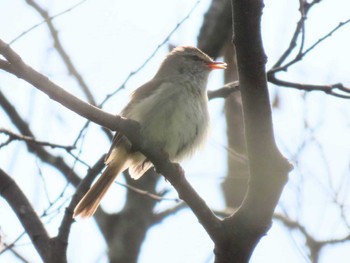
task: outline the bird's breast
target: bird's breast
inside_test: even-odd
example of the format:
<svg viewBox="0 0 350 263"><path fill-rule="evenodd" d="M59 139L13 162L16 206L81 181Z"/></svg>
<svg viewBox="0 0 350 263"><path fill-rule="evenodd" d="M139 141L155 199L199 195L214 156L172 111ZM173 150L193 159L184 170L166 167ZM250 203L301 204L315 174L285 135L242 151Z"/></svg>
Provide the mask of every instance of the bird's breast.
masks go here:
<svg viewBox="0 0 350 263"><path fill-rule="evenodd" d="M180 160L187 155L189 155L202 144L206 136L209 124L209 116L207 106L207 98L205 93L196 87L189 85L183 85L179 86L175 84L165 83L150 96L137 103L126 117L136 120L141 124L141 131L146 143L156 144L169 154L170 160Z"/></svg>

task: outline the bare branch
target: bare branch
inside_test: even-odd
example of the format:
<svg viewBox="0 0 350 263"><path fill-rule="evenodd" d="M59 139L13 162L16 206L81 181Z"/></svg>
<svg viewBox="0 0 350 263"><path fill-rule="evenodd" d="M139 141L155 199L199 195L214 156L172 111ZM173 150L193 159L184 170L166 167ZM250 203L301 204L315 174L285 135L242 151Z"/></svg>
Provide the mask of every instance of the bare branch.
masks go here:
<svg viewBox="0 0 350 263"><path fill-rule="evenodd" d="M301 49L294 59L287 63L282 66L281 65L277 67L274 66L273 68L269 70L268 74L272 74L281 71L285 71L291 66L299 61L301 61L308 53L314 49L320 44L328 38L330 37L337 31L341 28L349 23L350 23L350 19L347 20L343 22L341 22L329 32L319 39L317 41L304 51Z"/></svg>
<svg viewBox="0 0 350 263"><path fill-rule="evenodd" d="M148 191L144 190L141 189L136 187L129 184L119 183L121 182L115 182L115 183L128 189L138 194L146 196L153 199L157 201L164 201L164 200L180 202L180 199L168 198L166 198L161 195L152 193Z"/></svg>
<svg viewBox="0 0 350 263"><path fill-rule="evenodd" d="M291 39L288 47L277 61L272 68L274 69L276 68L280 68L282 64L289 56L292 52L297 46L297 38L298 40L300 34L304 34L305 26L305 21L307 17L307 13L305 11L304 4L305 0L300 0L300 6L299 10L301 14L300 19L297 23L295 30ZM299 54L302 50L300 47ZM304 36L302 36L302 39L304 39ZM301 42L304 43L304 41Z"/></svg>
<svg viewBox="0 0 350 263"><path fill-rule="evenodd" d="M308 91L322 91L330 95L341 98L350 98L350 96L346 93L350 93L350 89L342 85L344 84L322 85L304 84L285 81L286 80L281 80L276 77L276 73L282 71L287 71L289 67L300 61L310 52L341 28L350 23L350 19L340 23L305 50L304 51L305 31L305 25L307 14L315 4L318 4L322 0L316 0L309 3L303 0L300 0L300 8L299 10L301 15L296 27L292 38L291 39L289 46L274 65L267 73L268 81L276 85ZM301 34L301 41L299 49L295 57L288 62L284 63L289 56L292 52L297 46L297 40Z"/></svg>
<svg viewBox="0 0 350 263"><path fill-rule="evenodd" d="M217 98L227 98L230 94L234 92L239 91L239 82L237 81L235 81L224 85L223 87L216 90L210 91L208 91L208 99L211 100Z"/></svg>
<svg viewBox="0 0 350 263"><path fill-rule="evenodd" d="M120 86L119 88L118 88L113 92L107 95L103 101L98 105L101 109L103 105L111 98L123 89L124 89L128 81L135 75L144 68L160 49L163 46L169 41L171 37L178 29L191 15L195 10L199 4L201 0L198 0L194 5L186 16L179 22L177 24L173 29L165 38L155 49L151 54L138 68L131 72L129 74L124 80ZM88 120L77 137L76 141L79 139L83 132L88 126L90 122ZM109 132L105 130L107 129L103 129L104 131L111 140L113 138L112 137Z"/></svg>
<svg viewBox="0 0 350 263"><path fill-rule="evenodd" d="M231 6L230 1L226 0L213 0L207 12L204 16L204 20L200 31L198 37L198 48L202 50L210 56L214 57L218 57L223 49L223 47L227 41L229 41L232 35L232 17Z"/></svg>
<svg viewBox="0 0 350 263"><path fill-rule="evenodd" d="M184 202L180 202L174 206L163 211L154 215L152 224L158 224L160 223L169 216L174 214L182 210L187 207L186 203Z"/></svg>
<svg viewBox="0 0 350 263"><path fill-rule="evenodd" d="M29 236L34 245L39 253L44 262L48 262L47 260L49 256L50 244L50 240L49 236L41 222L40 219L35 212L26 197L18 186L12 178L8 175L0 168L0 195L4 197L11 207L16 214L26 232Z"/></svg>
<svg viewBox="0 0 350 263"><path fill-rule="evenodd" d="M275 75L276 74L268 74L268 81L276 85L286 87L293 88L310 92L311 91L322 91L327 94L337 97L346 99L350 99L350 88L344 87L343 84L339 83L330 85L322 85L306 84L290 82L278 79Z"/></svg>
<svg viewBox="0 0 350 263"><path fill-rule="evenodd" d="M77 113L105 127L113 127L112 130L115 130L114 123L111 119L116 119L114 115L104 113L103 111L84 102L76 97L72 96L62 88L52 82L45 76L39 73L24 63L18 54L17 54L4 42L0 39L0 53L11 63L12 67L16 67L17 71L15 74L18 78L21 78L25 80L48 95L52 99L62 104L66 107L72 110L75 109ZM90 111L92 107L95 111ZM5 70L7 68L1 68ZM117 119L121 119L119 116Z"/></svg>
<svg viewBox="0 0 350 263"><path fill-rule="evenodd" d="M117 89L113 92L107 95L106 98L97 106L101 107L112 97L116 94L121 90L124 89L126 84L129 80L131 78L146 66L148 63L156 54L160 49L163 46L169 41L172 36L178 29L191 15L195 10L199 4L201 0L197 0L197 1L186 16L179 22L177 24L170 32L165 38L155 49L147 59L135 70L129 73L129 74L125 79L119 88Z"/></svg>
<svg viewBox="0 0 350 263"><path fill-rule="evenodd" d="M236 47L237 61L242 100L246 145L249 168L249 180L247 193L239 209L231 216L223 220L221 235L215 243L216 262L248 262L255 247L261 238L268 230L271 224L272 216L288 176L291 166L278 150L274 137L270 104L265 70L266 58L263 48L261 33L261 18L263 6L263 1L250 1L232 0L234 42Z"/></svg>
<svg viewBox="0 0 350 263"><path fill-rule="evenodd" d="M18 252L12 247L8 249L14 254L15 258L21 261L22 262L27 263L31 263L26 259Z"/></svg>
<svg viewBox="0 0 350 263"><path fill-rule="evenodd" d="M2 243L6 246L5 247L4 249L0 251L0 255L7 251L8 250L14 247L17 242L24 236L25 236L26 232L25 231L23 232L19 235L10 243Z"/></svg>
<svg viewBox="0 0 350 263"><path fill-rule="evenodd" d="M192 187L187 180L181 167L177 164L171 163L159 148L154 146L149 148L144 147L139 125L137 122L107 113L93 106L86 103L67 92L44 76L25 64L22 60L7 44L0 40L0 53L15 67L19 69L16 76L23 79L45 93L51 98L76 113L100 125L119 132L125 135L133 145L134 148L144 154L154 165L158 173L160 173L172 184L179 194L179 195L189 206L196 215L212 239L216 235L220 221L209 208L204 201Z"/></svg>
<svg viewBox="0 0 350 263"><path fill-rule="evenodd" d="M47 151L41 145L30 142L26 142L26 145L29 151L33 152L44 162L51 165L60 171L66 178L70 183L76 186L80 183L81 179L63 159L64 158L54 156ZM33 138L35 137L30 129L28 124L24 121L13 106L7 99L0 91L0 104L3 109L7 113L11 120L17 128L23 135Z"/></svg>
<svg viewBox="0 0 350 263"><path fill-rule="evenodd" d="M11 45L30 32L36 28L42 25L48 21L49 20L51 21L60 16L71 11L86 1L88 0L81 0L83 1L79 2L73 6L57 14L47 18L46 20L46 18L42 21L39 23L32 26L26 30L24 31L8 43Z"/></svg>
<svg viewBox="0 0 350 263"><path fill-rule="evenodd" d="M328 33L324 35L324 36L319 39L312 45L303 52L303 56L304 56L309 52L312 50L322 42L333 35L333 33L334 33L340 29L342 27L350 23L350 19L347 20L342 22L341 22L336 26Z"/></svg>
<svg viewBox="0 0 350 263"><path fill-rule="evenodd" d="M322 2L322 0L314 0L309 3L306 1L304 0L302 1L304 5L305 12L308 12L313 6Z"/></svg>
<svg viewBox="0 0 350 263"><path fill-rule="evenodd" d="M341 243L350 241L350 234L338 239L322 240L323 241L316 240L300 222L296 221L293 220L281 214L274 214L274 219L279 221L280 222L286 227L289 229L293 230L297 230L301 232L304 236L305 237L307 246L310 250L310 254L309 256L312 262L318 262L321 250L326 246L329 245L333 245Z"/></svg>
<svg viewBox="0 0 350 263"><path fill-rule="evenodd" d="M6 134L9 137L7 142L5 143L7 144L11 142L12 141L17 140L24 141L28 143L34 143L43 146L48 146L52 148L58 148L63 149L69 152L70 151L76 147L72 146L66 146L52 143L48 142L40 141L35 139L35 138L28 136L16 134L8 130L0 128L0 133ZM0 149L3 145L4 147L4 144L0 144Z"/></svg>
<svg viewBox="0 0 350 263"><path fill-rule="evenodd" d="M58 33L52 22L53 18L68 12L72 10L85 2L86 0L81 1L76 4L72 7L56 15L57 16L50 17L47 11L42 8L33 0L26 0L26 2L38 12L44 19L44 21L47 25L52 36L54 42L54 46L59 54L62 58L69 72L77 81L82 90L90 104L96 105L95 100L88 86L81 75L73 64L73 63L63 47L59 38Z"/></svg>
<svg viewBox="0 0 350 263"><path fill-rule="evenodd" d="M12 67L10 63L2 59L0 59L0 67L10 73L15 74L16 70Z"/></svg>
<svg viewBox="0 0 350 263"><path fill-rule="evenodd" d="M55 244L54 245L56 249L53 249L52 253L65 254L67 250L68 240L69 235L72 223L76 222L75 221L72 216L75 207L78 203L82 197L87 191L91 185L93 181L104 167L104 156L102 156L88 172L86 176L77 189L69 205L66 209L64 216L61 223L57 237L54 240ZM63 257L60 254L59 257Z"/></svg>

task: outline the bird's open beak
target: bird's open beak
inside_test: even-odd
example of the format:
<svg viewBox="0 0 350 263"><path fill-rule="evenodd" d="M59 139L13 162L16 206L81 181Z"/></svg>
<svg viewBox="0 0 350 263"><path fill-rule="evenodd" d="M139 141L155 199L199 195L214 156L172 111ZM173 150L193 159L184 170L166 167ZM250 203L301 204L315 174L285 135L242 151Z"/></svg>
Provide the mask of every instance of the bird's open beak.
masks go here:
<svg viewBox="0 0 350 263"><path fill-rule="evenodd" d="M214 62L211 62L207 63L208 67L211 69L226 69L227 65L226 63L222 62L212 61Z"/></svg>

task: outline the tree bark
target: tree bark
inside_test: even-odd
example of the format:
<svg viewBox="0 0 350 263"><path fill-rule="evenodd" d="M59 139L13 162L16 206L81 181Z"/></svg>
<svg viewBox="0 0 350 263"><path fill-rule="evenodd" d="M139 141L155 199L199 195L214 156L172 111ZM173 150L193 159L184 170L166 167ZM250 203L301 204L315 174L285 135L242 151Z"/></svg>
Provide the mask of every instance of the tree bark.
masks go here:
<svg viewBox="0 0 350 263"><path fill-rule="evenodd" d="M264 53L261 36L261 16L264 2L256 0L232 0L234 32L234 42L236 47L239 78L243 110L246 144L249 168L249 179L248 190L242 204L236 213L224 220L220 236L215 241L215 263L238 262L248 262L258 242L266 233L271 226L273 212L276 206L283 188L287 180L290 165L277 149L274 138L271 111L265 69L266 57Z"/></svg>
<svg viewBox="0 0 350 263"><path fill-rule="evenodd" d="M228 169L226 178L222 184L222 187L227 207L237 209L241 204L246 194L249 176L248 165L244 131L244 126L241 95L239 91L230 95L225 101L224 111L225 111L228 147L227 156ZM227 43L224 54L226 63L228 63L228 67L225 73L225 83L239 80L238 79L238 74L235 47L231 43Z"/></svg>

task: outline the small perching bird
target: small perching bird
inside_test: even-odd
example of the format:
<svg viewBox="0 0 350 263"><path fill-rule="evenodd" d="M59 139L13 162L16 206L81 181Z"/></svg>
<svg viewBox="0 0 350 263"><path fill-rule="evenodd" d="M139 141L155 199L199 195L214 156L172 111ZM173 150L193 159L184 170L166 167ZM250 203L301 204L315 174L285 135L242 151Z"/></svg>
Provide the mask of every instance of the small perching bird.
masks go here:
<svg viewBox="0 0 350 263"><path fill-rule="evenodd" d="M213 61L210 57L197 48L189 46L181 46L176 48L165 58L153 79L141 86L132 94L130 102L122 111L120 115L140 123L141 134L145 142L145 146L154 144L160 147L168 154L171 161L179 161L190 155L205 141L209 125L208 101L206 87L210 71L214 69L226 69L226 63ZM142 153L133 150L131 144L126 137L117 132L114 137L113 142L105 160L107 167L101 176L76 206L73 217L89 217L94 214L102 199L119 174L128 168L130 176L135 179L139 179L152 165Z"/></svg>

